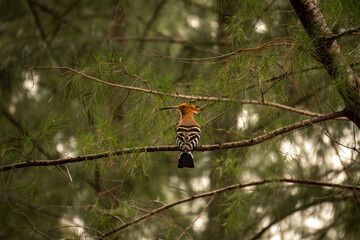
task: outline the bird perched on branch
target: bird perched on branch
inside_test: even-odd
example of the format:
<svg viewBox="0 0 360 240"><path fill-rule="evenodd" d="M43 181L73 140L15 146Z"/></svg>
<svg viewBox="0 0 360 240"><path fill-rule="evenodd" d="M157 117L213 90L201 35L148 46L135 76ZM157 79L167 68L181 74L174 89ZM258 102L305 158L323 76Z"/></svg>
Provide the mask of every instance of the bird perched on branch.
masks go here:
<svg viewBox="0 0 360 240"><path fill-rule="evenodd" d="M180 154L177 166L180 168L186 167L189 168L194 168L194 164L192 151L198 143L200 138L200 126L193 118L193 113L200 113L201 109L189 103L184 103L180 105L162 108L159 110L170 109L177 109L180 113L180 120L177 126L176 131L176 142L180 150Z"/></svg>

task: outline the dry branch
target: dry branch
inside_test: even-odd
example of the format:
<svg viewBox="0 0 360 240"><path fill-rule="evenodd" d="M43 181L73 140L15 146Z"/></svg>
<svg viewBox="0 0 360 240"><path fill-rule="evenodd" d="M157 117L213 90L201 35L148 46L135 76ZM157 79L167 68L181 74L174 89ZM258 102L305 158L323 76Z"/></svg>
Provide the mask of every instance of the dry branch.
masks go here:
<svg viewBox="0 0 360 240"><path fill-rule="evenodd" d="M291 44L282 42L280 41L289 40L291 39L287 37L277 37L279 38L275 38L270 41L263 44L262 45L250 48L238 49L232 52L224 54L222 54L218 56L211 57L197 58L190 58L178 57L166 56L155 50L147 48L146 49L155 53L157 54L155 55L150 55L153 57L160 57L165 59L169 59L183 61L188 61L192 62L197 61L209 61L225 59L232 56L245 52L256 52L261 51L269 47L287 46L291 46Z"/></svg>
<svg viewBox="0 0 360 240"><path fill-rule="evenodd" d="M265 179L258 181L242 184L236 184L228 186L201 194L195 195L178 201L170 204L165 205L150 212L140 217L126 223L121 226L114 229L104 234L104 237L100 237L99 239L102 239L114 234L149 217L160 212L189 201L194 201L195 199L207 197L233 190L237 189L241 189L249 187L262 185L272 183L291 183L301 185L315 186L319 187L338 188L348 190L355 190L360 191L360 186L346 185L319 181L313 180L303 179L281 178L276 178L272 179Z"/></svg>
<svg viewBox="0 0 360 240"><path fill-rule="evenodd" d="M166 93L150 89L145 89L137 87L118 84L105 81L86 74L74 69L69 67L55 66L54 67L48 66L27 66L28 68L33 69L56 69L68 71L73 72L86 78L90 79L99 83L118 88L131 90L150 94L177 98L189 100L194 101L203 101L226 102L233 102L243 104L248 104L263 105L277 108L288 111L294 112L300 114L314 117L317 116L321 116L322 114L312 112L292 107L276 103L264 101L256 100L238 100L229 98L219 97L215 97L195 96L180 94ZM134 75L129 75L137 79L140 79L144 82L147 82L139 77L140 76Z"/></svg>
<svg viewBox="0 0 360 240"><path fill-rule="evenodd" d="M234 142L220 143L222 144L205 145L199 146L194 149L194 151L207 151L222 150L250 146L258 144L273 138L280 135L290 132L294 130L304 128L320 122L341 117L345 115L345 111L340 111L332 113L326 114L291 124L281 128L272 131L261 136L246 140ZM145 147L141 147L129 148L95 154L86 155L68 158L52 160L38 160L25 162L21 162L7 165L0 167L0 171L8 171L15 168L35 167L42 166L50 166L68 163L80 162L109 157L111 156L128 154L133 153L149 152L168 151L178 151L178 146L147 146Z"/></svg>

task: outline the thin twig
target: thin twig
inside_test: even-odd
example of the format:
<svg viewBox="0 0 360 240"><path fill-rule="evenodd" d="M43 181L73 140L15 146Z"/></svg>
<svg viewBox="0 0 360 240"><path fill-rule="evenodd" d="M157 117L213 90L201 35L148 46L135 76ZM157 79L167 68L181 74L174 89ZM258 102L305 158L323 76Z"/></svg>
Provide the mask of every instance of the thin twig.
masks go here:
<svg viewBox="0 0 360 240"><path fill-rule="evenodd" d="M202 125L201 127L203 128L205 127L211 122L220 117L229 111L231 110L229 109L227 110L226 110L218 114L212 118L207 121L203 124Z"/></svg>
<svg viewBox="0 0 360 240"><path fill-rule="evenodd" d="M73 227L80 227L85 229L88 230L96 232L101 236L103 236L103 233L98 230L94 228L89 227L82 225L76 224L72 219L53 211L40 208L37 206L29 202L25 201L21 199L10 199L10 200L15 202L30 209L39 213L45 214L49 216L53 217L57 219L63 219L72 224L73 224ZM53 228L56 229L58 228Z"/></svg>
<svg viewBox="0 0 360 240"><path fill-rule="evenodd" d="M328 130L324 131L323 131L319 129L317 129L329 138L331 142L337 143L336 144L348 149L350 149L358 153L360 153L360 149L359 151L356 147L356 144L354 147L350 147L334 139L330 134Z"/></svg>
<svg viewBox="0 0 360 240"><path fill-rule="evenodd" d="M123 65L122 67L123 69L125 74L130 76L135 79L138 80L142 81L147 87L148 90L151 90L151 88L147 82L147 81L143 79L135 74L129 73L125 67Z"/></svg>
<svg viewBox="0 0 360 240"><path fill-rule="evenodd" d="M178 240L180 240L187 232L194 224L199 218L207 209L213 201L215 196L216 195L213 195L206 205L198 215L186 229L181 233L177 239Z"/></svg>
<svg viewBox="0 0 360 240"><path fill-rule="evenodd" d="M314 66L316 67L312 67L306 68L302 70L294 72L295 71L288 71L276 76L270 78L263 81L261 82L264 83L276 81L274 82L276 83L292 75L305 72L308 71L320 69L325 67L321 66ZM252 84L244 89L244 90L248 90L257 86L259 85L257 84Z"/></svg>
<svg viewBox="0 0 360 240"><path fill-rule="evenodd" d="M345 115L344 111L337 112L326 114L291 124L281 128L272 131L260 136L251 139L240 141L209 145L204 145L196 147L193 151L208 151L221 150L244 147L255 145L266 141L280 135L299 129L311 126L316 123L328 120L337 118ZM8 171L15 168L35 167L42 166L48 166L85 161L109 157L109 156L122 155L126 154L135 153L166 151L178 151L178 146L147 146L143 147L128 148L100 153L60 159L54 160L38 160L25 162L21 162L7 165L0 167L0 171Z"/></svg>
<svg viewBox="0 0 360 240"><path fill-rule="evenodd" d="M49 42L51 42L56 36L59 31L64 19L66 15L70 13L74 8L75 10L76 4L77 6L80 2L80 0L74 0L65 10L62 14L57 16L58 18L55 28L52 34L49 38Z"/></svg>
<svg viewBox="0 0 360 240"><path fill-rule="evenodd" d="M27 3L33 16L36 26L40 34L41 38L44 43L46 47L49 51L51 55L55 62L58 62L53 50L51 43L48 39L46 35L45 30L43 26L39 16L34 6L33 5L35 1L31 0L27 0Z"/></svg>
<svg viewBox="0 0 360 240"><path fill-rule="evenodd" d="M249 240L254 240L258 239L268 230L273 226L281 221L297 212L302 211L314 206L328 202L334 203L334 199L336 201L350 200L347 198L343 198L339 199L337 198L327 199L323 198L321 199L316 199L313 201L309 203L305 203L305 204L294 209L286 209L290 212L283 213L285 214L280 217L273 220L268 224L264 227Z"/></svg>
<svg viewBox="0 0 360 240"><path fill-rule="evenodd" d="M276 76L274 76L270 78L263 81L262 82L262 83L275 82L274 84L275 84L284 79L296 74L303 73L309 71L322 69L326 68L323 66L312 66L314 67L310 67L297 71L288 71ZM253 84L251 85L250 85L244 89L245 91L255 87L259 85L260 84ZM360 64L360 62L355 62L350 64L351 67L355 66Z"/></svg>
<svg viewBox="0 0 360 240"><path fill-rule="evenodd" d="M30 9L34 19L37 29L38 30L43 41L47 46L51 48L47 39L47 37L44 28L37 12L33 5L33 1L31 0L27 0L27 3Z"/></svg>
<svg viewBox="0 0 360 240"><path fill-rule="evenodd" d="M161 0L157 5L151 16L149 20L146 24L144 30L142 34L142 37L147 37L148 33L152 27L153 24L160 15L159 14L159 13L163 8L165 5L167 1L168 0ZM144 44L144 42L141 42L139 48L142 49Z"/></svg>
<svg viewBox="0 0 360 240"><path fill-rule="evenodd" d="M74 223L71 223L74 225L63 225L49 229L49 231L62 230L60 229L69 228L78 228L87 230L95 232L101 235L100 232L101 234L101 232L94 228L91 228L84 226ZM85 238L77 238L80 239L87 239Z"/></svg>
<svg viewBox="0 0 360 240"><path fill-rule="evenodd" d="M99 79L76 70L69 67L55 66L54 67L48 66L27 66L27 68L34 69L57 69L69 71L73 72L84 77L103 84L114 87L123 89L127 89L135 91L142 92L150 94L165 96L189 100L194 101L203 101L226 102L233 102L243 104L249 104L262 105L274 107L293 112L300 114L314 117L317 116L321 116L321 114L308 111L276 103L264 101L256 100L240 100L223 97L215 97L195 96L180 94L166 93L150 89L145 89L137 87L123 85L109 82ZM137 76L135 77L138 79L141 77ZM343 117L342 120L346 120ZM146 82L145 80L142 81Z"/></svg>
<svg viewBox="0 0 360 240"><path fill-rule="evenodd" d="M17 210L13 209L13 211L25 217L33 228L35 232L44 237L51 240L55 240L56 239L52 238L38 229L32 222L29 216L23 212L21 212Z"/></svg>
<svg viewBox="0 0 360 240"><path fill-rule="evenodd" d="M236 184L228 186L215 190L210 191L202 194L194 195L190 197L182 199L176 202L163 206L152 211L140 217L126 223L121 226L114 229L104 234L104 237L100 237L99 239L102 239L117 233L117 232L135 224L162 211L166 210L183 203L193 201L196 199L212 196L236 189L241 189L254 186L258 186L267 184L272 183L291 183L301 185L315 186L331 188L337 188L349 190L356 190L360 191L360 186L346 185L320 181L304 179L280 178L276 178L272 179L265 179L258 181L242 184Z"/></svg>
<svg viewBox="0 0 360 240"><path fill-rule="evenodd" d="M352 183L353 181L352 177L347 167L342 159L338 150L338 146L335 144L341 144L337 142L331 137L329 129L326 123L324 125L325 133L330 139L331 144L340 162L347 177L349 182ZM357 191L353 190L353 195L357 202L358 207L360 207L360 199L359 194ZM321 105L319 101L319 99L317 99L317 101L319 108L320 112L322 112ZM354 123L353 124L354 126ZM355 149L356 151L356 148Z"/></svg>
<svg viewBox="0 0 360 240"><path fill-rule="evenodd" d="M45 155L48 159L55 159L52 155L45 150L38 142L38 140L34 140L30 135L27 130L23 127L21 123L14 118L8 111L3 108L1 111L4 117L8 119L17 129L21 131L23 135L29 138L32 142L34 146L35 147L39 150L38 151ZM70 172L67 166L65 165L62 166L67 170L67 174L62 171L59 166L56 165L57 170L71 182L73 182Z"/></svg>
<svg viewBox="0 0 360 240"><path fill-rule="evenodd" d="M190 62L197 61L210 61L222 59L225 59L231 56L236 55L243 52L257 52L265 49L269 47L288 46L289 46L289 43L280 43L280 41L287 40L291 39L287 37L279 37L259 46L250 48L238 49L232 52L213 57L195 58L174 57L164 55L157 51L149 48L143 48L150 51L156 53L156 55L150 55L154 57L159 57L167 59L177 60L184 61L192 61Z"/></svg>
<svg viewBox="0 0 360 240"><path fill-rule="evenodd" d="M334 34L328 37L325 38L328 40L335 40L346 35L351 35L355 33L360 32L360 26L353 28L349 28L349 29L342 32L338 34Z"/></svg>
<svg viewBox="0 0 360 240"><path fill-rule="evenodd" d="M188 40L178 39L161 37L163 38L155 37L138 37L128 36L125 36L121 37L116 37L112 38L113 40L118 41L131 41L154 42L158 42L169 43L180 44L199 45L210 45L208 46L217 45L222 45L227 46L231 44L231 43L227 41L209 42L191 42Z"/></svg>

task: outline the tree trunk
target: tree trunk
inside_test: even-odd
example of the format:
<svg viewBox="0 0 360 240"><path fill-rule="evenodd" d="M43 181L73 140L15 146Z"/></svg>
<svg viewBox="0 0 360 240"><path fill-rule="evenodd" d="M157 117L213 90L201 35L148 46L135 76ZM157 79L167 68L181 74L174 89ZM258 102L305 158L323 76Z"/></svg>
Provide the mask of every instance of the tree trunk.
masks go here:
<svg viewBox="0 0 360 240"><path fill-rule="evenodd" d="M302 24L313 43L319 61L323 64L333 80L336 80L336 85L339 92L345 103L347 115L347 117L351 120L360 128L360 79L346 61L340 50L340 47L335 39L331 39L332 34L326 23L324 18L320 10L313 0L290 0L293 7Z"/></svg>

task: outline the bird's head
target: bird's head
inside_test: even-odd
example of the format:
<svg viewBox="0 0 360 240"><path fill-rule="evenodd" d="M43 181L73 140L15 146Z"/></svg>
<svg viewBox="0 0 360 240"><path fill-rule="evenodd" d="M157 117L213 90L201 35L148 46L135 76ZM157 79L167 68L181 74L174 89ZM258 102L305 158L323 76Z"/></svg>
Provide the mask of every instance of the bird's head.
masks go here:
<svg viewBox="0 0 360 240"><path fill-rule="evenodd" d="M161 108L160 110L171 109L178 109L176 110L180 111L181 115L186 115L192 113L198 113L202 111L199 107L196 107L196 106L189 103L184 103L177 106L173 106Z"/></svg>

